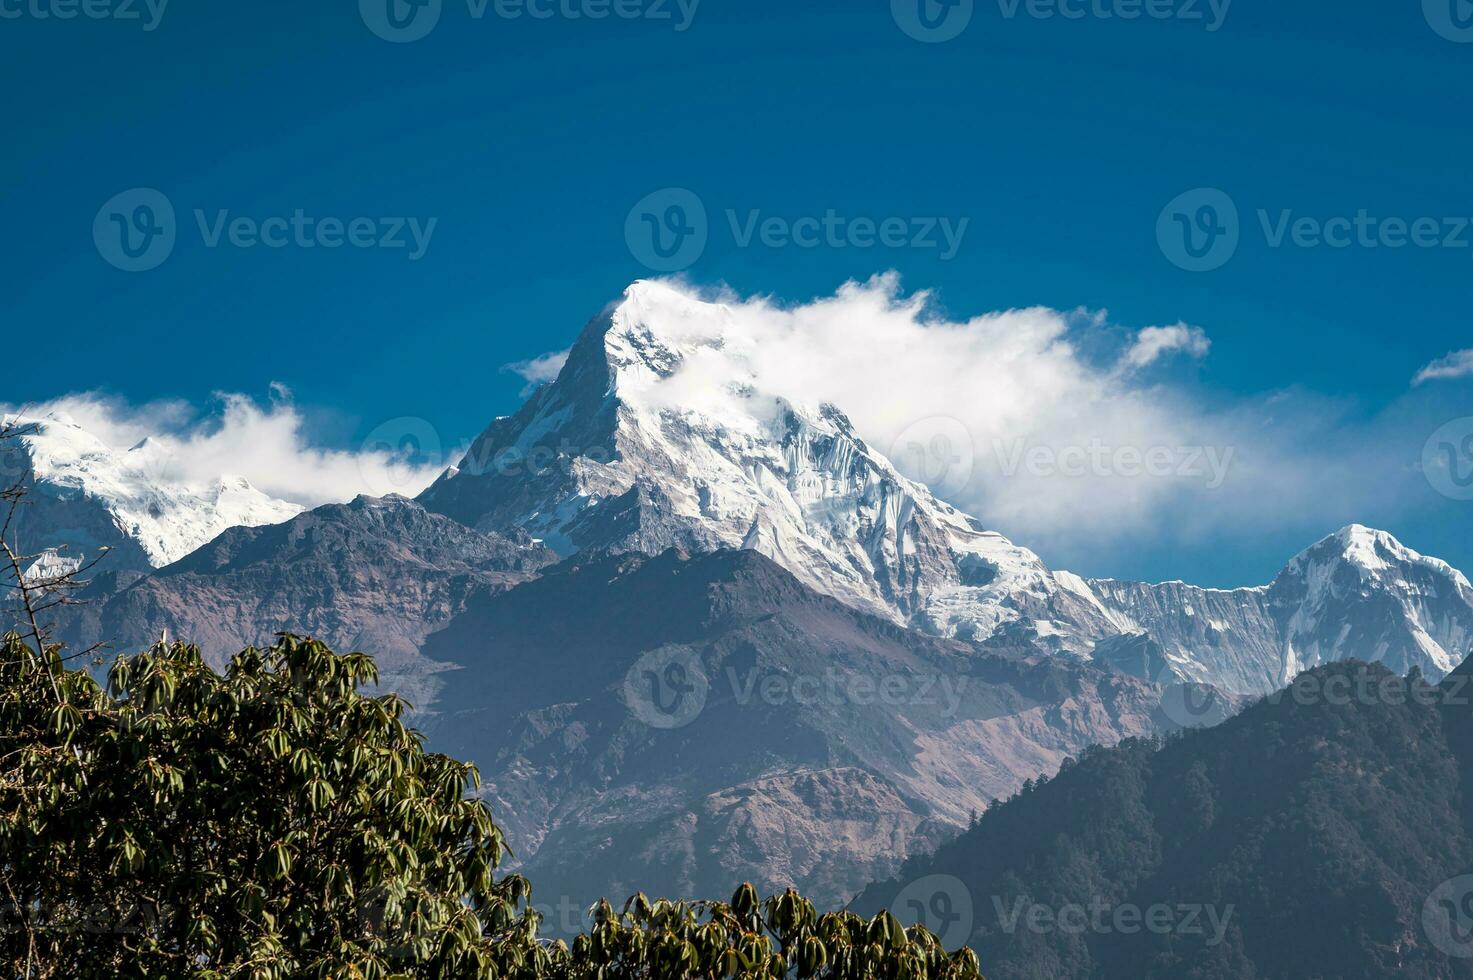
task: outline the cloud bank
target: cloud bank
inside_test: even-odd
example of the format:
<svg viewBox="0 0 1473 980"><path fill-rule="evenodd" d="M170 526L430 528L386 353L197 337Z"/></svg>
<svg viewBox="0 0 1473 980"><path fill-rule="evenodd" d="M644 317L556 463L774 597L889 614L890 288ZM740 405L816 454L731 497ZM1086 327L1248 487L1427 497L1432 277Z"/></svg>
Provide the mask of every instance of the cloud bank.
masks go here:
<svg viewBox="0 0 1473 980"><path fill-rule="evenodd" d="M1212 347L1206 330L1185 324L1134 329L1112 323L1105 312L1015 309L962 319L946 315L927 292L904 293L894 274L847 284L830 296L799 304L663 282L684 296L725 304L724 345L692 359L659 393L672 408L695 407L720 415L736 357L755 390L799 403L831 403L843 409L866 441L944 498L1060 565L1107 571L1118 567L1121 547L1238 542L1246 536L1296 547L1351 521L1386 524L1440 501L1421 472L1422 449L1437 428L1468 412L1457 386L1421 383L1473 375L1473 352L1459 351L1426 366L1402 398L1371 413L1348 400L1296 389L1234 395L1202 388L1191 375ZM367 493L416 495L456 454L423 419L395 419L379 427L356 449L325 448L314 440L291 392L277 386L264 404L241 394L221 394L209 413L176 399L136 404L97 394L74 394L25 409L32 414L62 412L119 452L149 441L131 457L161 479L199 486L236 473L275 497L310 507ZM562 350L510 366L533 386L554 379L568 353ZM670 330L712 330L701 318L671 317Z"/></svg>
<svg viewBox="0 0 1473 980"><path fill-rule="evenodd" d="M570 353L569 349L543 354L531 359L509 363L503 366L503 370L509 371L520 376L527 382L522 391L523 398L528 395L539 386L554 381L564 365Z"/></svg>
<svg viewBox="0 0 1473 980"><path fill-rule="evenodd" d="M1433 380L1448 380L1466 377L1473 377L1473 349L1465 349L1450 353L1444 357L1434 360L1419 370L1413 381L1414 386Z"/></svg>
<svg viewBox="0 0 1473 980"><path fill-rule="evenodd" d="M307 434L305 420L286 387L273 383L271 398L265 406L239 393L218 393L218 411L207 415L181 400L162 400L136 405L116 397L94 393L71 394L45 403L0 407L3 412L68 418L118 453L128 452L128 461L155 479L190 486L208 486L225 474L243 476L268 495L310 507L349 500L362 493L379 496L389 493L414 495L427 486L443 468L436 436L422 420L403 419L379 428L357 451L315 447Z"/></svg>
<svg viewBox="0 0 1473 980"><path fill-rule="evenodd" d="M1184 324L1131 331L1102 314L1031 307L955 320L936 310L928 292L905 294L894 274L846 284L834 296L796 305L666 281L661 285L725 306L733 323L720 329L722 344L689 361L665 386L664 405L721 412L722 379L731 377L731 358L740 359L753 389L805 404L833 403L850 416L861 436L910 475L980 520L1049 555L1065 554L1070 562L1109 552L1128 540L1198 540L1242 531L1322 534L1427 494L1417 463L1431 425L1420 411L1399 404L1368 418L1352 403L1300 390L1272 391L1246 397L1202 390L1186 373L1212 346L1205 330ZM715 328L697 318L677 318L693 336Z"/></svg>

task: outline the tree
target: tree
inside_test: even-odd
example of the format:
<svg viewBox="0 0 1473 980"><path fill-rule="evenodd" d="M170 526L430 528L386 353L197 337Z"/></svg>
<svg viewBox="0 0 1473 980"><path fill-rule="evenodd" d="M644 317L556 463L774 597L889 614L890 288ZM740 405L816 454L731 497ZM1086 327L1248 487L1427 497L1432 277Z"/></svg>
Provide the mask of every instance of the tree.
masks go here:
<svg viewBox="0 0 1473 980"><path fill-rule="evenodd" d="M633 896L619 915L606 901L595 906L592 932L574 940L572 976L616 980L661 980L671 977L777 979L792 976L833 980L981 980L975 955L967 948L947 955L934 935L918 924L907 931L891 913L883 912L868 920L849 912L818 914L813 905L791 889L760 902L752 884L743 884L729 903L649 901L643 894Z"/></svg>
<svg viewBox="0 0 1473 980"><path fill-rule="evenodd" d="M525 906L528 884L519 876L492 877L505 848L486 806L464 792L476 782L473 767L424 750L421 736L404 725L398 697L364 697L357 688L377 681L373 660L361 654L335 655L319 642L286 636L268 650L246 649L220 675L205 664L197 648L174 642L116 662L106 690L83 671L54 671L14 634L4 641L0 677L0 868L11 921L0 940L14 976L386 977L408 965L424 977L540 975L562 951L536 940L537 915Z"/></svg>

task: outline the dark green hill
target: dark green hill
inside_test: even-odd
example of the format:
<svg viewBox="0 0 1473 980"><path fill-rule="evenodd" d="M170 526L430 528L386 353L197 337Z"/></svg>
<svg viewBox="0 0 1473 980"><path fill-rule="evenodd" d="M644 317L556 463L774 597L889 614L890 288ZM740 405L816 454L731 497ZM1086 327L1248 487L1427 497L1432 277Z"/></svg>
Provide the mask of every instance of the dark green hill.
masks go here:
<svg viewBox="0 0 1473 980"><path fill-rule="evenodd" d="M1165 740L1139 739L1088 752L1050 781L991 809L968 832L928 856L909 861L897 879L868 888L853 905L857 911L896 904L905 919L924 909L932 926L967 935L991 980L1089 978L1252 978L1473 977L1473 879L1454 880L1472 871L1473 693L1465 664L1438 688L1396 677L1378 666L1349 661L1308 672L1290 691L1265 699L1219 727Z"/></svg>

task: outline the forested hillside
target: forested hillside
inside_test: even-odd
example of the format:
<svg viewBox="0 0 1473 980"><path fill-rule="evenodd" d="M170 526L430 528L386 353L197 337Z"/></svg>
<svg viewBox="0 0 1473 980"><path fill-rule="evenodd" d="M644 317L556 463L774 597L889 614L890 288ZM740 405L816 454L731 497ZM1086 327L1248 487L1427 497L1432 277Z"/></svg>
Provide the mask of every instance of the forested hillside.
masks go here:
<svg viewBox="0 0 1473 980"><path fill-rule="evenodd" d="M1473 879L1458 879L1472 870L1473 717L1466 664L1436 688L1359 662L1324 666L1216 728L1089 751L1055 778L990 809L967 833L927 857L910 861L896 880L868 889L852 906L859 912L916 899L945 938L964 937L981 952L992 980L1083 978L1473 977L1473 944L1468 943Z"/></svg>

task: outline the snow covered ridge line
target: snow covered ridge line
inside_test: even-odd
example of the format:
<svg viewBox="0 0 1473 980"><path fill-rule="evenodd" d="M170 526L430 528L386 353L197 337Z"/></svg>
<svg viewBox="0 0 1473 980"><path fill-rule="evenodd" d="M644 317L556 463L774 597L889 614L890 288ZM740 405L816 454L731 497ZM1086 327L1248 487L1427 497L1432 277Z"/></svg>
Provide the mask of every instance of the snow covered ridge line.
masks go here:
<svg viewBox="0 0 1473 980"><path fill-rule="evenodd" d="M27 479L32 487L17 529L23 547L37 552L59 550L71 562L93 555L100 547L111 547L108 569L161 567L183 557L229 528L284 522L302 511L302 506L266 496L243 478L226 474L206 484L185 484L159 477L158 447L146 440L125 453L115 451L66 418L8 418L16 426L10 439L0 446L0 470L8 481Z"/></svg>

